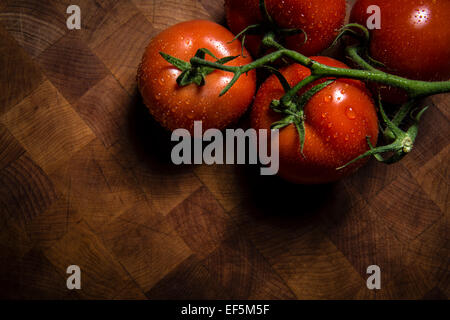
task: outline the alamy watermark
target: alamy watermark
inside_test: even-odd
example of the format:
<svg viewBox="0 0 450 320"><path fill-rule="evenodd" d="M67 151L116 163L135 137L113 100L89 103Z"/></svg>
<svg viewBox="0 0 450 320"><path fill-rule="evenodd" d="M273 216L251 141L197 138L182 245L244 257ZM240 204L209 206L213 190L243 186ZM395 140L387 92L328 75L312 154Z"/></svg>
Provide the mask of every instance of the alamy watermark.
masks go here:
<svg viewBox="0 0 450 320"><path fill-rule="evenodd" d="M66 285L69 290L73 290L75 289L80 290L81 288L81 270L79 266L77 265L72 265L67 268L66 273L71 275L67 278Z"/></svg>
<svg viewBox="0 0 450 320"><path fill-rule="evenodd" d="M225 134L221 131L217 129L209 129L203 132L202 121L194 121L194 133L193 137L187 129L178 129L172 132L171 140L179 143L172 148L171 156L172 162L177 165L186 164L206 164L210 165L215 164L258 164L258 158L260 163L265 166L260 169L261 175L274 175L278 173L279 167L279 131L262 129L258 130L252 129L226 129ZM208 143L204 148L204 142Z"/></svg>

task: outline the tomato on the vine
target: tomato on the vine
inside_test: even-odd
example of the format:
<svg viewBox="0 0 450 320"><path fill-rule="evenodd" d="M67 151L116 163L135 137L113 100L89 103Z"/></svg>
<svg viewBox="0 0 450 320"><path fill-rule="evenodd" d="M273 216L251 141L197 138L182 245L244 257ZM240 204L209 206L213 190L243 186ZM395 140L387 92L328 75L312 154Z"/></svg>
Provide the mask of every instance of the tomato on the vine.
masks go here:
<svg viewBox="0 0 450 320"><path fill-rule="evenodd" d="M256 88L256 73L252 71L242 76L225 95L219 97L220 93L234 77L232 73L219 70L214 70L205 77L206 81L202 87L192 83L186 86L179 86L176 81L182 72L163 58L159 52L163 52L176 58L189 62L199 48L206 48L218 59L231 56L240 56L226 65L232 66L239 66L253 62L247 51L243 52L245 57L240 57L242 47L239 41L231 42L235 36L224 27L211 21L199 20L193 20L175 25L162 32L152 39L145 51L138 72L138 87L145 103L153 116L162 126L172 130L183 128L193 132L194 121L201 120L203 129L213 128L222 129L234 122L243 114L252 102ZM206 59L214 61L212 57L206 54Z"/></svg>
<svg viewBox="0 0 450 320"><path fill-rule="evenodd" d="M307 56L316 54L327 48L333 41L338 31L343 25L346 13L346 4L345 0L327 0L325 4L323 0L265 0L267 11L274 21L277 26L284 29L301 29L306 32L308 38L306 44L304 34L288 35L285 39L285 46L290 49L297 51ZM259 4L259 0L226 0L225 4L226 16L229 27L233 33L238 34L247 27L255 24L264 23ZM246 46L255 57L260 51L262 35L248 35L246 38Z"/></svg>
<svg viewBox="0 0 450 320"><path fill-rule="evenodd" d="M314 95L305 106L304 112L305 132L304 150L302 155L299 136L296 127L292 124L280 130L279 143L280 168L279 175L283 178L294 183L315 184L333 182L353 172L362 166L367 160L361 160L341 170L336 170L370 149L366 137L370 137L371 145L376 146L378 135L378 122L376 110L370 94L362 82L348 79L338 79ZM281 98L285 92L277 77L273 75L263 83L256 96L251 116L252 127L256 129L269 129L274 122L279 121L283 115L274 111L270 107L271 102ZM311 74L310 70L298 64L294 64L280 71L291 86L296 84ZM344 64L329 57L311 57L317 62L338 68L349 68ZM306 88L298 94L305 93ZM311 84L316 85L324 80Z"/></svg>
<svg viewBox="0 0 450 320"><path fill-rule="evenodd" d="M387 70L398 75L413 79L433 81L450 79L450 0L358 0L351 11L351 21L366 26L367 20L371 14L366 12L369 6L376 5L381 9L381 28L370 30L371 39L370 48L370 56L385 65Z"/></svg>

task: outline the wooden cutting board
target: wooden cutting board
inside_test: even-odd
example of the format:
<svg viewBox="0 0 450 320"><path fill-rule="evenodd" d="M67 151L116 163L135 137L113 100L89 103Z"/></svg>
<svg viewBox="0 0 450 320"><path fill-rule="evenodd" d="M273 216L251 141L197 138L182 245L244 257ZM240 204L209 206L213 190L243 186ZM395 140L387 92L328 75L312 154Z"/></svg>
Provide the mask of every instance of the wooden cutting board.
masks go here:
<svg viewBox="0 0 450 320"><path fill-rule="evenodd" d="M142 53L147 43L156 33L177 22L197 18L223 22L223 0L2 0L0 7L0 297L10 298L223 299L335 299L450 298L448 205L449 167L449 95L436 96L423 102L429 104L415 150L399 164L385 166L372 161L354 176L333 185L309 187L291 185L276 178L260 177L256 169L242 166L175 166L170 163L170 136L151 119L136 90L135 74ZM82 12L82 30L68 31L66 25L66 8L71 4L80 5ZM79 265L82 273L82 290L69 291L66 287L68 265ZM366 288L367 268L370 264L381 267L381 290L371 291Z"/></svg>

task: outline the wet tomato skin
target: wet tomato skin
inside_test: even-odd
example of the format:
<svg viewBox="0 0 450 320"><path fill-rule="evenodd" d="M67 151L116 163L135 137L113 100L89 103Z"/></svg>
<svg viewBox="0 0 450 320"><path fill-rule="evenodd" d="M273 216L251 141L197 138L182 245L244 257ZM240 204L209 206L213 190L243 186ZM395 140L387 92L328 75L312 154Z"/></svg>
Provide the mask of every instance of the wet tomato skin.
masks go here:
<svg viewBox="0 0 450 320"><path fill-rule="evenodd" d="M153 117L164 127L172 131L179 128L188 129L192 134L194 121L198 120L202 121L203 130L210 128L222 129L234 122L244 113L252 102L256 88L256 75L254 71L242 76L230 90L223 96L219 98L220 91L232 80L233 73L216 70L206 76L206 84L200 87L195 84L180 87L175 81L182 72L160 56L159 52L163 52L188 62L200 48L207 48L219 59L228 56L236 56L241 54L241 45L239 41L230 43L234 36L230 31L216 23L204 20L193 20L175 25L162 32L152 39L145 51L138 72L137 81L143 100ZM243 65L252 62L250 55L245 51L245 57L240 57L226 64L233 66ZM212 57L207 56L207 59L213 61Z"/></svg>
<svg viewBox="0 0 450 320"><path fill-rule="evenodd" d="M308 41L304 44L304 35L300 34L287 37L285 44L287 48L297 51L307 56L316 54L327 48L333 41L337 34L337 30L342 27L346 13L346 5L345 0L327 0L325 5L324 0L266 0L267 11L279 27L287 29L302 29L308 34ZM238 34L248 26L263 22L262 17L259 7L259 0L225 0L225 6L226 16L229 27L233 33ZM256 35L251 35L246 37L246 46L253 55L257 56L260 50L262 36Z"/></svg>
<svg viewBox="0 0 450 320"><path fill-rule="evenodd" d="M367 14L367 8L372 5L378 5L381 10L381 29L370 30L371 38L370 53L373 58L385 64L387 70L395 74L413 79L434 81L450 79L450 1L446 0L358 0L352 9L350 21L365 25L371 14Z"/></svg>
<svg viewBox="0 0 450 320"><path fill-rule="evenodd" d="M292 124L280 130L279 146L280 158L279 176L294 183L307 184L319 184L332 182L340 179L359 169L367 160L360 161L342 170L336 171L337 168L347 163L368 150L366 136L370 137L371 143L375 146L378 136L378 122L374 103L364 84L358 81L346 79L340 79L331 84L314 96L305 107L305 132L304 158L300 152L300 143L296 128ZM269 129L272 123L281 119L281 115L271 110L269 106L272 100L281 98L285 93L276 76L270 76L257 92L251 115L252 127L256 129ZM295 84L311 74L309 69L295 63L281 71L291 85ZM311 57L321 63L336 67L346 67L343 63L327 57Z"/></svg>

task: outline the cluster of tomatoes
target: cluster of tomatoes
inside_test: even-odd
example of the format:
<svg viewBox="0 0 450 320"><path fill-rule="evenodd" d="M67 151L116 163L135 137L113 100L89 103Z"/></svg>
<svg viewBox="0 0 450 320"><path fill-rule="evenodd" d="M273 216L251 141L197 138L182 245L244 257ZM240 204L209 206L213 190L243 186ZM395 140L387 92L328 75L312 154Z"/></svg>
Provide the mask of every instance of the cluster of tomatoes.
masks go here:
<svg viewBox="0 0 450 320"><path fill-rule="evenodd" d="M231 31L220 25L209 21L198 20L185 22L170 27L152 39L144 54L138 73L138 86L145 102L154 118L164 127L170 130L184 128L192 131L194 122L201 119L204 129L213 128L222 129L235 122L252 106L250 115L252 127L256 129L270 129L282 116L271 108L272 101L280 98L286 93L278 77L274 75L270 76L257 88L257 76L254 70L240 77L227 93L220 97L221 92L233 78L233 73L221 70L211 70L200 85L193 83L182 87L177 81L183 71L161 58L160 51L188 63L200 48L206 48L216 59L207 54L205 59L212 61L226 57L237 57L225 64L231 66L242 66L250 63L260 55L269 52L262 44L263 35L250 30L246 38L244 51L239 40L233 41L236 35L249 26L276 26L282 38L282 44L287 48L301 53L323 64L340 68L348 68L344 63L325 56L315 56L331 45L344 23L346 12L346 0L265 0L266 17L259 0L225 0L226 20ZM371 92L363 82L349 79L338 79L313 96L304 108L305 138L302 150L297 130L293 124L280 130L280 176L296 183L324 183L334 181L354 171L363 165L363 159L342 170L336 170L369 149L367 136L375 147L378 137L378 118ZM383 64L385 69L395 74L421 80L448 80L450 76L450 0L358 0L352 9L350 21L365 25L368 17L367 8L375 4L381 8L381 29L371 30L370 56ZM294 86L311 74L309 69L298 64L292 64L279 70L290 85ZM326 79L321 79L302 90L299 95ZM302 32L289 32L289 30L302 30Z"/></svg>

